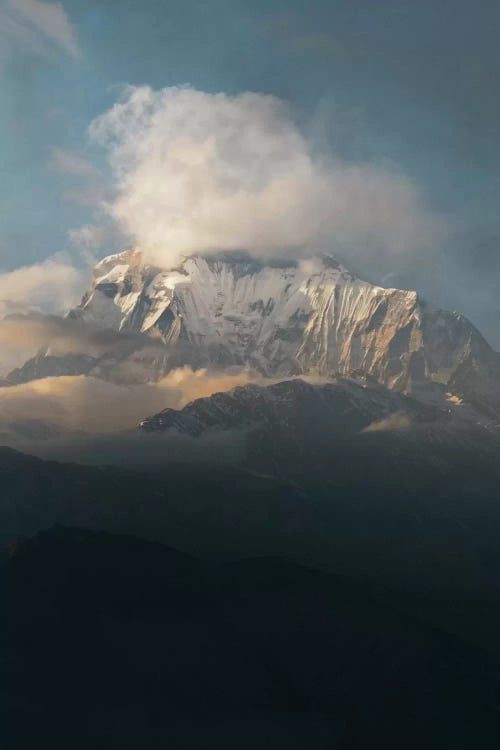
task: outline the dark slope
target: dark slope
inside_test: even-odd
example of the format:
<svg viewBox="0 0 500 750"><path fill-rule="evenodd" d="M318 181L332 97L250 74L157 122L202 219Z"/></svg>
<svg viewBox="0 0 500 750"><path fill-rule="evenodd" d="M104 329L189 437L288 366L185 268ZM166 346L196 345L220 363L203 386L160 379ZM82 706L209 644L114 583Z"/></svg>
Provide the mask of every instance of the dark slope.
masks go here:
<svg viewBox="0 0 500 750"><path fill-rule="evenodd" d="M482 653L373 599L352 582L271 558L210 565L167 548L132 538L61 528L43 533L18 548L6 571L8 598L8 699L15 747L29 747L28 741L67 747L95 742L108 747L254 747L269 742L269 747L455 747L494 747L500 735L497 720L498 670ZM225 726L227 745L220 737Z"/></svg>
<svg viewBox="0 0 500 750"><path fill-rule="evenodd" d="M313 550L306 550L311 563L333 564L334 569L409 581L475 589L478 582L496 593L500 579L500 441L498 435L449 411L427 406L373 384L342 380L332 384L315 386L296 379L267 387L249 385L193 402L180 411L168 409L142 423L149 436L171 436L187 434L199 441L216 435L219 441L245 433L244 467L296 484L308 497L291 523L297 535L296 544L314 538Z"/></svg>
<svg viewBox="0 0 500 750"><path fill-rule="evenodd" d="M327 430L332 438L346 433L355 434L368 427L373 423L394 414L403 415L416 423L433 423L446 424L450 415L396 392L391 391L371 381L367 382L339 379L332 383L314 384L295 378L266 386L249 384L192 401L180 410L169 408L144 420L139 427L146 432L164 432L172 430L195 437L199 436L210 430L232 430L253 427L287 433L293 431L299 438L306 432L314 432L321 436Z"/></svg>
<svg viewBox="0 0 500 750"><path fill-rule="evenodd" d="M18 541L56 523L91 527L95 529L131 533L217 557L278 552L284 549L278 538L286 532L304 501L304 494L288 483L269 477L259 476L238 468L182 465L168 465L168 471L148 474L111 467L92 467L41 460L7 448L0 448L0 554L3 559Z"/></svg>
<svg viewBox="0 0 500 750"><path fill-rule="evenodd" d="M194 402L190 410L210 412L210 427L198 438L179 436L178 431L134 435L131 443L119 442L118 446L128 448L121 459L132 468L142 440L148 451L156 440L156 464L148 472L44 462L6 449L0 450L1 497L0 506L0 539L2 548L55 522L136 534L211 557L235 557L256 554L287 554L294 559L335 571L398 585L497 596L500 578L500 455L498 439L486 430L457 420L380 388L368 389L350 385L336 390L294 381L259 390L258 409L254 398L255 386L244 389L235 423L213 422L225 394ZM405 414L412 420L408 429L363 429L391 417L394 399L406 405ZM241 462L228 467L216 463L225 442L230 445L244 435ZM191 459L201 444L210 459L200 463ZM205 435L218 434L217 441L204 443ZM175 447L181 447L183 463L177 463ZM175 412L176 419L183 419L185 411Z"/></svg>

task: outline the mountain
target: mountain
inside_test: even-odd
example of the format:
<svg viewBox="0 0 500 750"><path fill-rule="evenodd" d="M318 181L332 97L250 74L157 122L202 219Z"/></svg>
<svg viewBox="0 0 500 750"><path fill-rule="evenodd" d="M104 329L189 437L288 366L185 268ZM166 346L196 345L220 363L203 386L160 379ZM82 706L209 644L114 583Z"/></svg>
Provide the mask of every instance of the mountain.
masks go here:
<svg viewBox="0 0 500 750"><path fill-rule="evenodd" d="M287 546L286 531L297 511L304 502L305 494L288 482L250 472L242 467L219 466L216 462L178 464L163 457L164 472L131 470L110 466L89 466L45 460L0 446L0 472L2 479L2 501L0 505L0 563L20 540L54 524L85 526L96 529L134 534L211 556L236 557L245 552L249 554L282 554ZM133 456L126 452L124 460L134 467ZM272 523L266 526L265 519L272 519Z"/></svg>
<svg viewBox="0 0 500 750"><path fill-rule="evenodd" d="M489 747L499 735L497 712L499 680L495 657L403 610L407 606L401 595L376 596L360 583L271 557L212 563L138 538L60 527L43 532L17 547L5 567L7 627L5 640L0 641L2 677L7 683L2 703L7 709L15 747L28 747L35 743L61 747L99 745L105 737L108 747L165 747L184 747L253 748L266 738L265 747L314 748L409 747L452 748Z"/></svg>
<svg viewBox="0 0 500 750"><path fill-rule="evenodd" d="M421 485L421 479L434 482L434 494L441 487L455 485L448 475L461 476L464 458L471 469L468 477L462 480L461 492L467 486L474 492L478 477L482 476L483 488L498 497L500 474L496 473L497 457L500 451L500 431L477 421L476 412L451 399L430 405L389 389L371 380L337 378L334 382L318 384L295 379L266 386L249 384L193 401L180 410L168 408L143 420L139 429L148 435L162 435L169 439L165 446L174 445L177 436L188 436L202 444L216 441L219 448L238 441L244 452L244 466L292 481L303 487L314 485L316 493L342 478L347 492L355 494L371 482L373 491L386 472L399 482L399 490L417 497L430 495ZM356 474L356 468L365 474L362 480Z"/></svg>
<svg viewBox="0 0 500 750"><path fill-rule="evenodd" d="M366 429L377 429L377 424L392 417L402 430L412 424L437 422L444 424L451 413L451 403L448 413L429 405L425 405L400 393L390 391L374 382L365 382L339 378L334 382L315 384L296 379L265 386L249 384L193 401L180 410L168 408L144 420L139 427L146 432L164 432L170 430L196 437L212 430L224 431L253 428L262 428L267 432L276 430L302 438L307 433L322 433L326 430L331 438L358 433Z"/></svg>
<svg viewBox="0 0 500 750"><path fill-rule="evenodd" d="M9 382L23 382L34 377L63 374L86 373L117 380L130 379L145 380L158 378L177 365L218 369L234 366L248 367L272 378L301 374L329 377L357 373L372 377L390 389L413 393L431 385L470 403L494 420L500 416L500 359L466 317L429 306L415 292L378 287L356 277L330 257L278 265L258 263L242 253L187 258L178 269L165 271L146 264L140 250L132 249L106 258L96 265L92 285L79 306L69 313L70 319L122 333L133 333L141 337L141 343L120 356L108 353L91 356L76 353L59 357L44 351L8 377Z"/></svg>
<svg viewBox="0 0 500 750"><path fill-rule="evenodd" d="M318 386L297 379L265 387L250 385L193 402L178 412L169 410L144 421L142 429L122 434L56 442L55 455L67 463L42 460L1 449L2 499L0 506L0 542L4 550L17 539L55 522L137 534L211 556L238 556L244 554L277 554L347 574L427 588L496 592L500 570L498 539L500 532L500 436L458 415L462 405L451 403L448 413L376 384L342 380ZM38 446L39 455L50 455L50 439ZM70 461L94 465L71 465Z"/></svg>
<svg viewBox="0 0 500 750"><path fill-rule="evenodd" d="M461 570L454 582L460 587L469 587L470 577L474 578L473 588L493 583L492 573L500 563L495 541L500 495L500 436L459 413L464 406L451 401L448 411L422 403L373 383L361 383L343 379L322 385L306 383L298 379L265 387L249 385L194 401L179 411L168 409L144 421L140 427L147 437L158 439L166 460L183 435L217 453L225 443L242 445L241 465L251 472L285 481L304 493L304 503L290 511L294 543L308 547L308 560L335 560L336 569L363 571L363 575L400 576L417 584L433 579L451 582L447 572L461 559ZM387 555L395 562L386 567ZM471 559L465 549L475 550ZM307 540L315 547L312 555Z"/></svg>

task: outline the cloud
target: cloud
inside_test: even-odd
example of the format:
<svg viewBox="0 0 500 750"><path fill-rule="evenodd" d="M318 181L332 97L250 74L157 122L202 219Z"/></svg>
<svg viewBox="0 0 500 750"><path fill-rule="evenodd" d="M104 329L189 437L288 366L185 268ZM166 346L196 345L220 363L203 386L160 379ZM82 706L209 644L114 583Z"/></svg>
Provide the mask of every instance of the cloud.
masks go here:
<svg viewBox="0 0 500 750"><path fill-rule="evenodd" d="M67 52L67 54L76 59L81 58L81 52L75 32L61 3L50 3L39 0L9 0L9 4L13 11L32 25Z"/></svg>
<svg viewBox="0 0 500 750"><path fill-rule="evenodd" d="M115 195L106 208L122 229L160 265L171 266L184 254L241 248L259 256L290 254L298 256L321 250L390 254L413 253L441 241L445 226L426 209L415 185L404 175L384 170L372 164L351 164L330 156L320 156L295 122L283 100L257 93L243 93L239 95L211 94L189 88L167 88L156 92L148 87L128 87L122 99L90 125L90 138L107 148L114 178Z"/></svg>
<svg viewBox="0 0 500 750"><path fill-rule="evenodd" d="M72 187L65 189L62 193L63 200L88 208L98 209L105 202L107 195L106 180L98 168L78 152L57 147L51 147L47 167L54 172L58 172L73 183Z"/></svg>
<svg viewBox="0 0 500 750"><path fill-rule="evenodd" d="M78 319L32 313L26 314L10 314L0 321L1 369L5 375L41 350L53 356L63 356L67 354L80 354L96 359L103 355L114 360L115 376L126 382L135 382L144 378L144 361L149 362L157 356L164 353L164 348L159 340L154 340L147 336L131 332L119 332L92 324Z"/></svg>
<svg viewBox="0 0 500 750"><path fill-rule="evenodd" d="M27 419L45 421L67 429L94 432L105 432L136 427L146 414L155 412L170 404L177 405L180 401L180 393L154 385L120 386L96 378L80 376L42 378L25 384L0 388L0 408L3 424Z"/></svg>
<svg viewBox="0 0 500 750"><path fill-rule="evenodd" d="M203 368L196 370L187 366L170 371L159 383L159 387L179 390L181 394L179 408L193 400L206 397L218 392L228 391L235 387L251 383L270 384L277 381L268 378L264 378L255 372L246 368L240 369L236 368L231 370L222 372L212 371Z"/></svg>
<svg viewBox="0 0 500 750"><path fill-rule="evenodd" d="M75 204L84 208L88 208L95 209L102 205L103 201L106 200L106 193L102 186L90 183L78 188L74 188L63 191L62 196L65 201Z"/></svg>
<svg viewBox="0 0 500 750"><path fill-rule="evenodd" d="M0 318L9 313L31 310L37 310L52 313L62 312L75 303L81 295L85 281L83 273L65 260L57 257L52 257L41 263L18 268L12 271L0 272Z"/></svg>
<svg viewBox="0 0 500 750"><path fill-rule="evenodd" d="M23 350L34 346L38 349L51 347L52 351L58 355L70 353L85 353L97 356L105 351L111 351L118 342L130 340L131 336L113 331L109 329L101 329L71 318L64 318L57 316L49 316L32 313L10 315L0 320L0 344L19 348Z"/></svg>
<svg viewBox="0 0 500 750"><path fill-rule="evenodd" d="M55 170L67 175L82 177L95 177L99 175L99 170L90 162L76 152L58 147L52 147L50 151L49 166Z"/></svg>
<svg viewBox="0 0 500 750"><path fill-rule="evenodd" d="M75 60L80 59L82 55L76 33L61 3L45 2L41 0L6 0L0 11L0 38L3 44L3 56L9 56L17 52L33 55L37 57L50 58L51 54L51 48L54 44Z"/></svg>
<svg viewBox="0 0 500 750"><path fill-rule="evenodd" d="M17 52L34 56L38 58L51 58L51 53L50 48L37 32L37 31L14 16L11 11L4 6L0 6L0 63L4 64Z"/></svg>
<svg viewBox="0 0 500 750"><path fill-rule="evenodd" d="M69 231L69 238L72 244L76 245L83 250L90 251L101 247L110 234L109 227L103 225L93 224L86 224Z"/></svg>
<svg viewBox="0 0 500 750"><path fill-rule="evenodd" d="M63 259L54 257L41 263L0 273L0 373L4 375L20 364L43 345L43 339L36 339L37 326L32 324L33 313L59 313L65 311L76 303L82 295L85 284L85 274ZM31 317L21 325L8 324L3 318L8 315L22 315L30 312Z"/></svg>
<svg viewBox="0 0 500 750"><path fill-rule="evenodd" d="M88 376L51 377L16 386L0 386L0 443L47 459L95 464L116 464L138 468L184 463L209 462L210 465L235 462L243 457L246 432L242 430L204 436L196 439L176 433L152 434L136 429L143 419L168 407L179 409L191 400L229 389L250 382L271 382L254 376L246 370L220 373L203 370L194 371L185 366L171 372L161 382L135 385L119 385Z"/></svg>
<svg viewBox="0 0 500 750"><path fill-rule="evenodd" d="M180 408L193 399L210 395L215 392L224 391L254 380L249 372L218 373L205 370L194 371L187 367L174 370L159 382L135 385L119 385L89 376L70 376L50 377L19 385L0 387L0 431L13 423L29 420L47 422L65 429L83 431L91 433L108 433L137 428L143 419L168 407Z"/></svg>

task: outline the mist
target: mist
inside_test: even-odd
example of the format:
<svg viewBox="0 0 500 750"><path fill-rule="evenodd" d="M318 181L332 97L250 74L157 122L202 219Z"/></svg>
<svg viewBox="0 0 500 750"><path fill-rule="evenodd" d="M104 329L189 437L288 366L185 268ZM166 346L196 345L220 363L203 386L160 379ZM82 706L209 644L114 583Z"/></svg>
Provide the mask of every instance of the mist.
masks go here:
<svg viewBox="0 0 500 750"><path fill-rule="evenodd" d="M158 382L132 385L121 385L89 376L62 376L33 380L28 383L0 388L0 428L27 420L47 422L66 430L107 433L136 428L143 419L167 407L179 409L192 400L200 398L250 382L268 382L248 370L220 373L183 367L174 370Z"/></svg>
<svg viewBox="0 0 500 750"><path fill-rule="evenodd" d="M88 376L61 376L42 379L19 385L0 388L0 443L44 459L95 465L111 464L140 469L175 463L233 464L244 456L245 431L204 436L200 440L178 434L149 434L139 430L140 421L168 407L180 409L190 401L251 382L271 383L245 369L221 373L183 367L172 371L159 382L136 385L120 385Z"/></svg>
<svg viewBox="0 0 500 750"><path fill-rule="evenodd" d="M409 430L412 426L412 422L410 416L404 413L394 413L386 418L372 423L361 431L365 433L380 432L393 432Z"/></svg>

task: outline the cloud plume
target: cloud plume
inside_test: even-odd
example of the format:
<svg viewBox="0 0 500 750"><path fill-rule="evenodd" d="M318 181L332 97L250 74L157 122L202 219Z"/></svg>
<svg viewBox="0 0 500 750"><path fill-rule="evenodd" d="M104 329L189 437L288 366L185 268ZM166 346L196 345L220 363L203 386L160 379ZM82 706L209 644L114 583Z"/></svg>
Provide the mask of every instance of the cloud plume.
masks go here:
<svg viewBox="0 0 500 750"><path fill-rule="evenodd" d="M126 234L145 249L155 261L167 267L176 263L183 254L241 248L261 257L283 253L299 256L320 250L365 251L394 254L418 251L439 241L444 230L442 223L426 209L417 189L407 177L369 164L346 163L332 155L320 157L294 120L284 101L258 93L243 93L239 95L211 94L189 88L167 88L157 92L149 87L128 87L122 99L90 125L90 137L108 149L115 185L115 198L108 203L108 210Z"/></svg>

